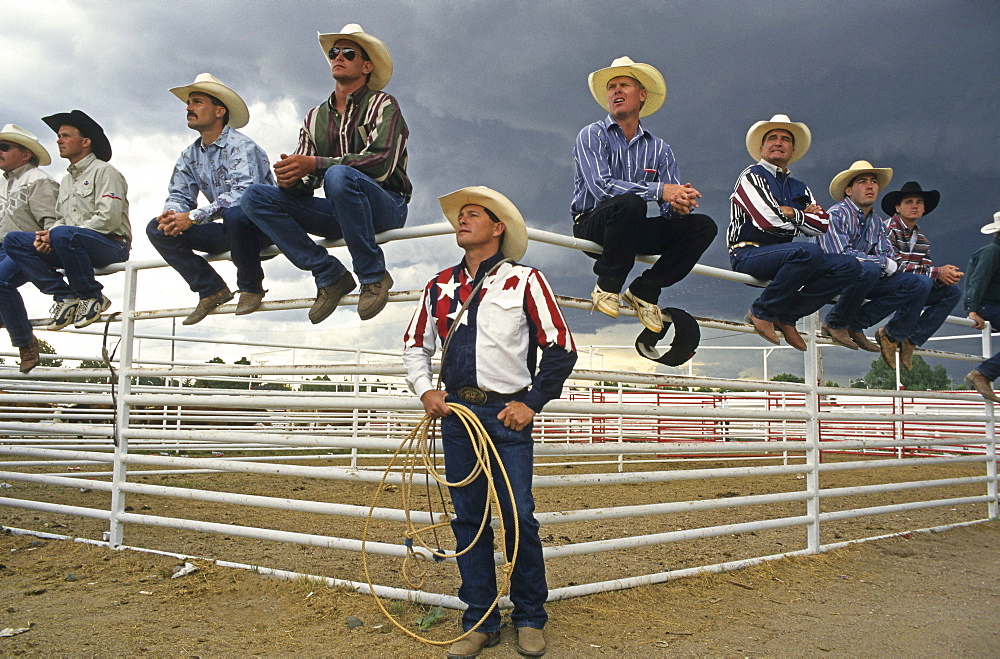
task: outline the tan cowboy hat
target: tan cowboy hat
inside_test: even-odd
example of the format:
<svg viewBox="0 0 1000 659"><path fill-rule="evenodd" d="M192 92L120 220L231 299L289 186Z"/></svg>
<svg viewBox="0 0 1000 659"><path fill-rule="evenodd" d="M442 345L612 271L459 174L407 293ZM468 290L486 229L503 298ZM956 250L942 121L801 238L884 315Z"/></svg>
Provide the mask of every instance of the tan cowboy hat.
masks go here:
<svg viewBox="0 0 1000 659"><path fill-rule="evenodd" d="M343 27L341 32L326 34L318 33L318 39L325 56L339 39L348 39L355 42L365 50L373 65L368 87L374 90L382 90L390 80L393 70L392 58L384 42L365 32L359 24L348 24Z"/></svg>
<svg viewBox="0 0 1000 659"><path fill-rule="evenodd" d="M981 233L986 234L991 234L995 233L1000 232L1000 212L996 212L993 217L993 222L984 226L980 229Z"/></svg>
<svg viewBox="0 0 1000 659"><path fill-rule="evenodd" d="M884 190L889 185L894 171L890 168L875 168L867 160L854 161L850 168L839 173L833 178L829 187L829 194L837 201L843 201L846 196L846 188L853 179L865 173L873 173L877 179L880 191Z"/></svg>
<svg viewBox="0 0 1000 659"><path fill-rule="evenodd" d="M235 129L243 128L249 121L249 112L246 104L238 94L209 73L200 73L192 84L184 86L172 88L168 90L186 104L192 92L200 92L213 96L223 103L229 112L229 126Z"/></svg>
<svg viewBox="0 0 1000 659"><path fill-rule="evenodd" d="M776 114L768 121L759 121L752 125L748 131L746 138L746 147L753 161L760 161L760 151L764 138L770 130L781 129L791 132L794 142L794 152L788 164L796 161L805 155L811 145L811 131L804 123L792 122L786 114Z"/></svg>
<svg viewBox="0 0 1000 659"><path fill-rule="evenodd" d="M502 194L484 186L474 186L461 189L438 198L442 211L450 223L457 229L458 215L464 206L471 204L483 206L496 215L505 226L505 230L501 249L505 258L509 258L516 261L522 258L526 252L528 241L526 225L521 214L513 203Z"/></svg>
<svg viewBox="0 0 1000 659"><path fill-rule="evenodd" d="M17 144L31 151L37 158L40 166L46 166L51 164L51 158L46 149L37 141L37 137L28 131L14 124L5 124L0 132L0 141L3 141Z"/></svg>
<svg viewBox="0 0 1000 659"><path fill-rule="evenodd" d="M640 111L640 117L648 116L656 112L664 103L667 91L664 79L658 70L651 65L633 62L627 55L613 60L611 66L591 73L588 78L588 84L594 98L601 107L608 111L607 96L607 83L615 77L626 76L637 79L647 92L647 98Z"/></svg>

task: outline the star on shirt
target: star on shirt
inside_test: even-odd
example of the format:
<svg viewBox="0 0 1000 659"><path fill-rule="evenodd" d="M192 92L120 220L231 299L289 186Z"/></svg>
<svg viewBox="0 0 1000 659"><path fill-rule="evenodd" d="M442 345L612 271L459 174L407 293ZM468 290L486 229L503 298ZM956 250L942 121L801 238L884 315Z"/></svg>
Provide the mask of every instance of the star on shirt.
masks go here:
<svg viewBox="0 0 1000 659"><path fill-rule="evenodd" d="M438 287L440 294L445 298L451 299L455 297L455 291L460 286L460 282L451 281L446 282L439 282Z"/></svg>
<svg viewBox="0 0 1000 659"><path fill-rule="evenodd" d="M461 308L460 306L455 308L452 312L448 313L447 316L452 322L451 331L455 330L454 329L454 321ZM464 325L468 326L468 311L465 312L458 321L458 326Z"/></svg>
<svg viewBox="0 0 1000 659"><path fill-rule="evenodd" d="M513 275L504 281L503 285L502 290L512 290L517 288L519 282L519 278L517 275Z"/></svg>

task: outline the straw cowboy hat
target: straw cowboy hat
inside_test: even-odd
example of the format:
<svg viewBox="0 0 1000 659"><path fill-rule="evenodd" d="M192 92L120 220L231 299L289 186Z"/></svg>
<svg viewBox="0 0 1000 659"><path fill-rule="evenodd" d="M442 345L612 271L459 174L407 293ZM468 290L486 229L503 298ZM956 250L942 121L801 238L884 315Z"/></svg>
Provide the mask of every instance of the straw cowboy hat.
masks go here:
<svg viewBox="0 0 1000 659"><path fill-rule="evenodd" d="M811 132L805 123L792 122L786 114L776 114L768 121L759 121L752 125L748 131L746 138L746 146L749 154L754 161L760 160L760 151L764 138L769 131L776 129L782 129L787 131L792 135L794 142L794 151L792 156L789 160L789 164L796 161L805 155L811 145Z"/></svg>
<svg viewBox="0 0 1000 659"><path fill-rule="evenodd" d="M924 215L930 214L936 207L940 200L940 192L936 190L922 190L918 182L911 181L903 184L900 190L887 193L883 198L881 205L882 210L890 217L896 213L896 207L904 198L911 197L921 197L924 202Z"/></svg>
<svg viewBox="0 0 1000 659"><path fill-rule="evenodd" d="M199 92L210 95L218 99L226 108L229 112L229 120L228 125L235 129L242 128L248 124L250 116L247 105L238 94L211 74L207 73L197 75L194 82L189 85L168 89L172 93L185 103L187 103L192 92Z"/></svg>
<svg viewBox="0 0 1000 659"><path fill-rule="evenodd" d="M588 84L594 98L603 109L608 110L607 95L607 83L615 77L626 76L636 79L645 89L647 93L647 98L640 111L640 117L648 116L656 112L664 103L667 91L664 79L658 70L651 65L633 62L627 55L613 60L611 66L591 73L588 78Z"/></svg>
<svg viewBox="0 0 1000 659"><path fill-rule="evenodd" d="M392 58L385 44L374 36L367 34L359 24L348 24L343 27L340 33L318 34L319 43L326 56L337 40L348 39L355 42L364 49L373 65L368 87L374 90L382 90L390 80L393 70Z"/></svg>
<svg viewBox="0 0 1000 659"><path fill-rule="evenodd" d="M51 157L45 148L37 141L37 137L28 131L14 124L5 124L0 132L0 141L3 141L17 144L31 151L37 158L40 166L45 166L51 164Z"/></svg>
<svg viewBox="0 0 1000 659"><path fill-rule="evenodd" d="M994 214L993 218L993 222L984 226L980 229L981 233L986 234L992 234L1000 232L1000 210Z"/></svg>
<svg viewBox="0 0 1000 659"><path fill-rule="evenodd" d="M846 196L846 187L857 177L865 173L875 174L880 190L885 190L892 178L893 172L892 168L875 168L868 161L860 160L854 162L849 169L842 171L833 178L829 187L829 194L837 201L843 201Z"/></svg>
<svg viewBox="0 0 1000 659"><path fill-rule="evenodd" d="M438 201L444 214L450 223L457 229L459 213L465 205L474 204L488 209L499 218L505 227L501 249L505 258L509 258L517 261L523 257L526 251L528 241L526 225L521 214L512 202L502 194L484 186L474 186L464 188L440 197Z"/></svg>
<svg viewBox="0 0 1000 659"><path fill-rule="evenodd" d="M106 162L112 158L112 149L110 143L101 126L83 111L75 109L70 112L57 113L41 119L58 135L59 127L66 125L76 127L82 136L91 140L91 151L97 158Z"/></svg>

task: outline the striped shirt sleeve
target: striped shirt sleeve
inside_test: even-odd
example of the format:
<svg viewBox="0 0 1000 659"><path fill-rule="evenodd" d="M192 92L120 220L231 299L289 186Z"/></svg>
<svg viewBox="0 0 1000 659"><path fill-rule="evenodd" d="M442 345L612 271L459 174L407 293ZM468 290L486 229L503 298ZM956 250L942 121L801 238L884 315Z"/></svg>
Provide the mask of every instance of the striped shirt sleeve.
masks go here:
<svg viewBox="0 0 1000 659"><path fill-rule="evenodd" d="M531 270L524 298L529 324L542 353L537 371L532 380L532 385L523 402L535 412L540 412L547 402L560 396L566 379L571 374L577 358L574 340L550 287L542 274L536 270Z"/></svg>
<svg viewBox="0 0 1000 659"><path fill-rule="evenodd" d="M740 208L753 223L756 228L763 231L787 235L796 233L807 236L817 236L827 232L829 225L829 215L825 212L814 214L794 209L794 217L789 219L780 210L781 205L775 198L767 181L749 167L740 178L732 196L733 203ZM812 193L807 189L811 203L815 203Z"/></svg>
<svg viewBox="0 0 1000 659"><path fill-rule="evenodd" d="M402 357L406 371L406 381L410 390L419 397L425 392L434 388L431 359L436 350L437 332L432 312L433 297L431 292L437 279L432 279L425 287L419 303L404 334L404 346Z"/></svg>

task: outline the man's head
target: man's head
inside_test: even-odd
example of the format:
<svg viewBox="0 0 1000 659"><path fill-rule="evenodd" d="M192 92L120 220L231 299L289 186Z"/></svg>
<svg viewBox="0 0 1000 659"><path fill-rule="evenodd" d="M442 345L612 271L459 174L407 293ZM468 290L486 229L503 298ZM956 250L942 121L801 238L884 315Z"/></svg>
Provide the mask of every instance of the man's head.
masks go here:
<svg viewBox="0 0 1000 659"><path fill-rule="evenodd" d="M940 201L940 193L936 190L923 190L918 182L911 181L904 183L900 190L887 193L880 204L884 212L888 215L898 214L906 223L912 226L917 220L933 211Z"/></svg>
<svg viewBox="0 0 1000 659"><path fill-rule="evenodd" d="M836 201L840 201L848 197L861 209L866 211L873 206L880 190L885 189L891 180L893 172L891 168L875 168L868 161L860 160L854 162L850 168L839 173L832 179L829 189L830 194Z"/></svg>
<svg viewBox="0 0 1000 659"><path fill-rule="evenodd" d="M811 131L804 123L792 122L787 115L776 114L768 121L758 121L749 128L746 138L746 147L749 154L754 161L762 159L782 169L804 156L811 146Z"/></svg>
<svg viewBox="0 0 1000 659"><path fill-rule="evenodd" d="M235 129L240 129L247 125L250 117L247 105L239 95L210 73L202 73L197 75L194 82L188 85L172 88L169 91L186 104L188 127L199 132L211 132L216 129L216 121L221 121L218 131L227 125Z"/></svg>
<svg viewBox="0 0 1000 659"><path fill-rule="evenodd" d="M79 110L73 110L69 112L59 113L41 119L57 134L57 142L61 156L69 160L72 165L82 159L92 152L99 160L110 161L112 154L111 145L102 127L85 113Z"/></svg>
<svg viewBox="0 0 1000 659"><path fill-rule="evenodd" d="M606 87L607 107L610 114L616 119L622 119L629 116L638 116L647 99L648 94L641 82L629 76L619 76L609 80Z"/></svg>
<svg viewBox="0 0 1000 659"><path fill-rule="evenodd" d="M439 203L446 217L456 230L457 244L465 250L485 248L495 243L495 248L503 252L504 257L516 260L522 258L527 248L527 229L520 212L504 195L484 186L472 186L454 192L439 198Z"/></svg>
<svg viewBox="0 0 1000 659"><path fill-rule="evenodd" d="M335 80L342 84L346 81L356 81L363 75L369 88L376 90L382 90L390 80L393 69L392 59L384 43L375 37L367 33L357 24L348 24L338 33L318 34L318 40L331 68L331 73Z"/></svg>
<svg viewBox="0 0 1000 659"><path fill-rule="evenodd" d="M50 164L51 159L48 153L37 140L37 137L24 129L12 124L6 124L0 132L0 171L9 172L30 163L36 166Z"/></svg>
<svg viewBox="0 0 1000 659"><path fill-rule="evenodd" d="M588 78L588 84L595 101L618 119L618 113L624 112L623 100L618 92L627 87L634 88L634 95L641 98L633 102L631 98L625 99L628 103L627 110L635 109L639 117L649 116L661 107L666 97L666 83L657 69L647 64L633 62L628 56L615 59L611 66L591 73ZM615 89L611 88L615 81Z"/></svg>

